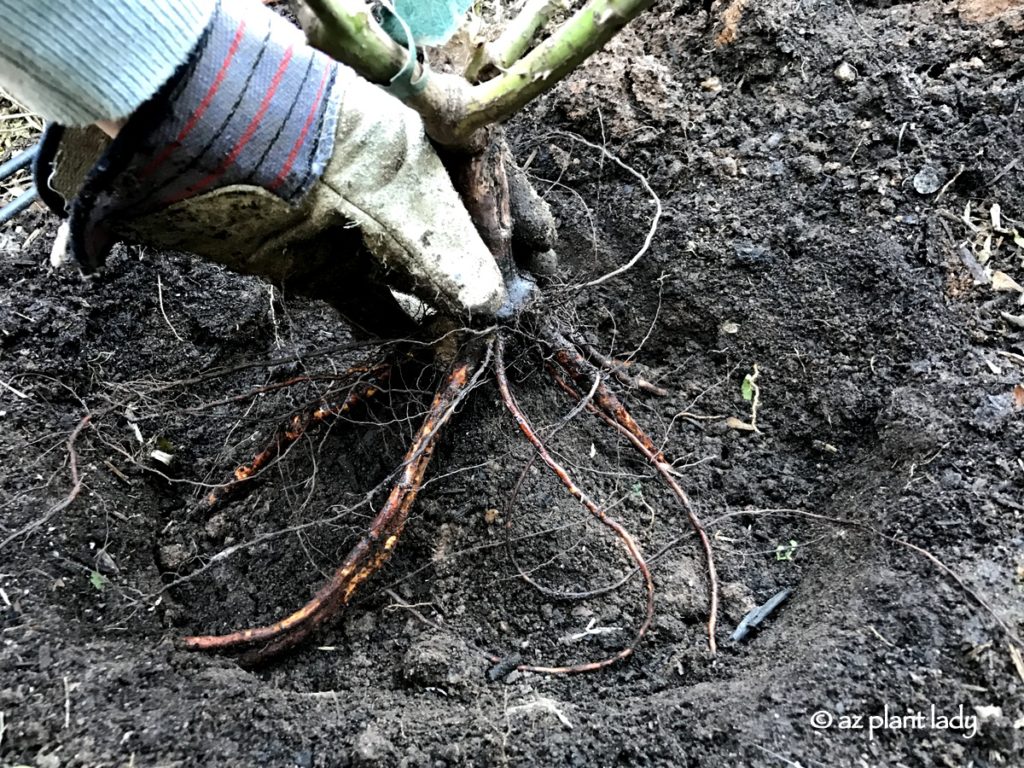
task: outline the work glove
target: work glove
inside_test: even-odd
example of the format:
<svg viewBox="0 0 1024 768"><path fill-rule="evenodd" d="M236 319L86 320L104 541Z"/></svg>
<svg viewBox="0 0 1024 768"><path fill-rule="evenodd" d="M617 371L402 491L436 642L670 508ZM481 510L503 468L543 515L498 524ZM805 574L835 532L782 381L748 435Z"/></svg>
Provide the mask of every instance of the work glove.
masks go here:
<svg viewBox="0 0 1024 768"><path fill-rule="evenodd" d="M68 220L66 250L86 273L101 266L114 243L124 241L192 252L243 273L261 275L306 294L359 306L364 317L373 313L375 302L394 302L381 281L462 318L494 315L506 301L502 277L424 133L419 117L392 96L306 44L302 32L261 4L244 0L223 0L192 56L154 98L134 113L113 141L97 129L49 127L35 169L41 197ZM371 260L352 241L352 224L360 229Z"/></svg>

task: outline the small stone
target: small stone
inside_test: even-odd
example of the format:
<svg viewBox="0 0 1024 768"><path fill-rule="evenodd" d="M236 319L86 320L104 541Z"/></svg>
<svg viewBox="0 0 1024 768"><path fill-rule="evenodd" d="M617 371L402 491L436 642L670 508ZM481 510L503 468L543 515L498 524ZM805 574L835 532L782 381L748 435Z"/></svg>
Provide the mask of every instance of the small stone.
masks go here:
<svg viewBox="0 0 1024 768"><path fill-rule="evenodd" d="M366 726L356 739L353 763L358 766L377 766L389 764L394 757L392 743L372 724Z"/></svg>
<svg viewBox="0 0 1024 768"><path fill-rule="evenodd" d="M719 93L722 89L722 85L720 79L714 76L712 76L701 82L701 87L704 91L715 94Z"/></svg>
<svg viewBox="0 0 1024 768"><path fill-rule="evenodd" d="M958 472L952 469L948 469L940 475L940 483L942 487L947 490L951 490L961 487L963 484L963 476Z"/></svg>
<svg viewBox="0 0 1024 768"><path fill-rule="evenodd" d="M794 158L791 162L797 173L806 178L814 177L821 174L822 170L822 163L814 156L805 154Z"/></svg>
<svg viewBox="0 0 1024 768"><path fill-rule="evenodd" d="M912 182L914 188L919 194L926 195L935 193L941 188L942 184L938 172L932 166L924 166L915 175Z"/></svg>
<svg viewBox="0 0 1024 768"><path fill-rule="evenodd" d="M484 511L484 518L485 522L489 525L493 525L498 519L499 515L499 511L495 508L489 508Z"/></svg>
<svg viewBox="0 0 1024 768"><path fill-rule="evenodd" d="M462 686L480 671L468 661L472 656L461 639L447 634L432 634L418 638L405 653L402 664L402 676L408 684L421 688L429 687L445 690Z"/></svg>
<svg viewBox="0 0 1024 768"><path fill-rule="evenodd" d="M101 574L108 575L118 575L120 571L115 561L105 549L101 549L96 552L95 559L95 567Z"/></svg>
<svg viewBox="0 0 1024 768"><path fill-rule="evenodd" d="M229 529L229 520L225 514L221 513L211 517L206 524L204 530L207 537L213 540L219 540L223 538Z"/></svg>
<svg viewBox="0 0 1024 768"><path fill-rule="evenodd" d="M734 177L738 176L738 164L735 158L730 157L726 157L720 159L720 165L724 173L729 176Z"/></svg>
<svg viewBox="0 0 1024 768"><path fill-rule="evenodd" d="M158 553L158 563L163 570L168 571L176 571L185 564L189 556L188 551L183 545L176 544L165 545L160 547Z"/></svg>
<svg viewBox="0 0 1024 768"><path fill-rule="evenodd" d="M844 84L852 84L857 80L858 74L855 68L847 62L843 61L836 68L833 73L836 80Z"/></svg>
<svg viewBox="0 0 1024 768"><path fill-rule="evenodd" d="M1003 716L1003 711L1001 706L995 705L979 705L974 707L976 713L979 719L983 722L990 720L1002 718Z"/></svg>
<svg viewBox="0 0 1024 768"><path fill-rule="evenodd" d="M735 255L735 261L742 266L751 267L759 267L769 265L772 261L772 255L768 248L754 243L750 241L738 241L733 243L733 247Z"/></svg>

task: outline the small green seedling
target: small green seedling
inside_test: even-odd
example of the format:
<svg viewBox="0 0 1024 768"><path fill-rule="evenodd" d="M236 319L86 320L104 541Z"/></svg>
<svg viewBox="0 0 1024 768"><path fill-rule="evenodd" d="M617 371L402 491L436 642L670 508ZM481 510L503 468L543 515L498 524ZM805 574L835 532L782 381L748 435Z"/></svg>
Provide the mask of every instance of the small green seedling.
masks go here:
<svg viewBox="0 0 1024 768"><path fill-rule="evenodd" d="M89 580L92 586L99 592L103 592L109 584L109 580L97 570L90 571Z"/></svg>
<svg viewBox="0 0 1024 768"><path fill-rule="evenodd" d="M798 541L790 539L787 544L778 544L775 551L776 559L778 561L792 561L796 550L798 546Z"/></svg>
<svg viewBox="0 0 1024 768"><path fill-rule="evenodd" d="M760 374L759 367L755 362L751 373L746 374L741 384L741 395L745 401L751 403L750 420L746 422L736 417L727 418L727 425L734 429L750 432L760 432L757 423L758 412L760 405L760 389L757 382Z"/></svg>
<svg viewBox="0 0 1024 768"><path fill-rule="evenodd" d="M753 378L751 374L747 374L744 378L741 385L741 394L744 400L748 402L752 401L754 394L754 388L755 386Z"/></svg>

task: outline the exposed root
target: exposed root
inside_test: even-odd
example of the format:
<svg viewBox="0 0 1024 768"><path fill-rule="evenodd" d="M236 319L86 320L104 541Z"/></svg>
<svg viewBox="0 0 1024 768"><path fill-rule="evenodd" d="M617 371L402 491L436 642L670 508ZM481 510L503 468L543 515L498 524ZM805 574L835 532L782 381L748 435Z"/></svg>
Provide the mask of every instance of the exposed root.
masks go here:
<svg viewBox="0 0 1024 768"><path fill-rule="evenodd" d="M645 616L643 621L629 644L613 655L596 661L570 666L549 666L517 665L518 670L549 674L569 674L599 670L629 657L645 636L652 622L654 613L654 585L652 576L641 551L630 533L617 521L609 516L577 486L568 473L550 454L511 393L504 363L504 342L500 334L495 341L495 374L503 402L515 419L520 430L537 451L541 459L558 478L572 495L596 518L604 525L612 530L621 541L644 579L646 594Z"/></svg>
<svg viewBox="0 0 1024 768"><path fill-rule="evenodd" d="M561 131L554 131L550 135L569 139L601 152L603 156L636 178L649 196L655 208L648 231L641 246L628 261L611 271L592 280L573 286L577 290L593 287L604 283L623 274L633 268L649 250L652 244L663 213L663 208L660 198L651 186L647 178L640 172L609 151L606 147L591 142L578 135Z"/></svg>
<svg viewBox="0 0 1024 768"><path fill-rule="evenodd" d="M589 359L625 386L656 396L665 397L669 394L667 390L652 383L640 376L631 375L627 369L627 364L604 355L591 344L585 344L581 346Z"/></svg>
<svg viewBox="0 0 1024 768"><path fill-rule="evenodd" d="M184 639L185 647L192 650L211 651L233 651L253 648L241 658L244 664L258 664L301 642L324 623L334 618L349 601L357 588L380 568L393 552L423 481L441 429L450 419L459 403L484 370L478 344L474 346L451 366L406 454L399 477L383 507L371 524L368 532L356 545L328 583L302 608L274 624L243 630L220 636L192 636Z"/></svg>
<svg viewBox="0 0 1024 768"><path fill-rule="evenodd" d="M389 556L403 528L432 453L437 430L448 420L459 398L469 390L469 375L482 355L463 358L452 368L408 451L401 476L369 530L330 580L305 607L274 624L218 636L186 638L185 646L195 650L226 651L249 650L243 661L260 662L298 643L341 610L360 583L372 575ZM522 215L513 217L509 186L510 154L500 136L494 135L483 153L446 156L445 163L479 232L509 282L518 279L512 255L512 235ZM502 399L540 458L576 499L623 543L646 588L645 616L630 643L610 657L572 666L518 666L520 670L551 674L563 674L598 670L629 657L648 632L654 616L654 584L647 562L632 535L585 494L546 448L511 394L505 369L503 332L498 331L493 342L495 375ZM612 427L629 435L667 478L689 513L694 529L708 542L685 494L668 474L671 470L660 453L602 382L591 377L586 386L578 383L579 390L590 391L595 403L576 395L580 403L565 420L573 418L586 407L608 413ZM209 508L233 496L318 420L320 411L311 416L299 414L276 437L272 445L236 471L234 479L206 497ZM630 270L650 248L662 213L660 199L642 174L600 147L575 135L557 134L592 147L638 179L651 198L655 208L651 225L640 248L628 261L612 271L574 288L581 289L600 285ZM663 389L627 373L622 364L602 357L594 349L592 356L623 384L657 395L667 394ZM714 617L717 611L717 584L709 548L707 552L712 586L711 646L714 650ZM527 245L540 249L550 237L526 238ZM487 366L478 366L474 381ZM606 591L580 593L586 597Z"/></svg>
<svg viewBox="0 0 1024 768"><path fill-rule="evenodd" d="M390 363L380 363L375 366L349 368L348 374L359 374L363 377L354 385L340 402L325 402L303 412L293 415L286 426L280 427L269 444L248 463L238 466L233 472L232 479L212 489L200 502L199 508L206 512L213 512L229 501L237 500L252 488L252 481L267 467L313 427L349 412L356 406L374 396L391 375Z"/></svg>
<svg viewBox="0 0 1024 768"><path fill-rule="evenodd" d="M694 530L701 541L705 556L709 583L709 612L707 628L709 648L713 655L717 652L716 632L718 608L718 584L716 568L709 538L688 496L673 475L672 466L650 438L633 418L620 400L600 380L598 373L569 342L554 332L550 332L555 359L574 381L581 386L596 380L597 384L593 397L587 403L587 408L621 434L648 460L683 506ZM556 375L556 382L573 396L582 401L579 391Z"/></svg>

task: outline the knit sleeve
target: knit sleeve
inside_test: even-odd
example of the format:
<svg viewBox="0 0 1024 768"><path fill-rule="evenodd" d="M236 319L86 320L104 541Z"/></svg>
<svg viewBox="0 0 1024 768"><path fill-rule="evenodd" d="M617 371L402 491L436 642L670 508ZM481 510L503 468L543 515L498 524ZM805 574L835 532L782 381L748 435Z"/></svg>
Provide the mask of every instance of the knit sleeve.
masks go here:
<svg viewBox="0 0 1024 768"><path fill-rule="evenodd" d="M64 125L75 126L127 117L156 93L186 59L205 29L218 0L33 0L0 0L0 87L47 119Z"/></svg>

